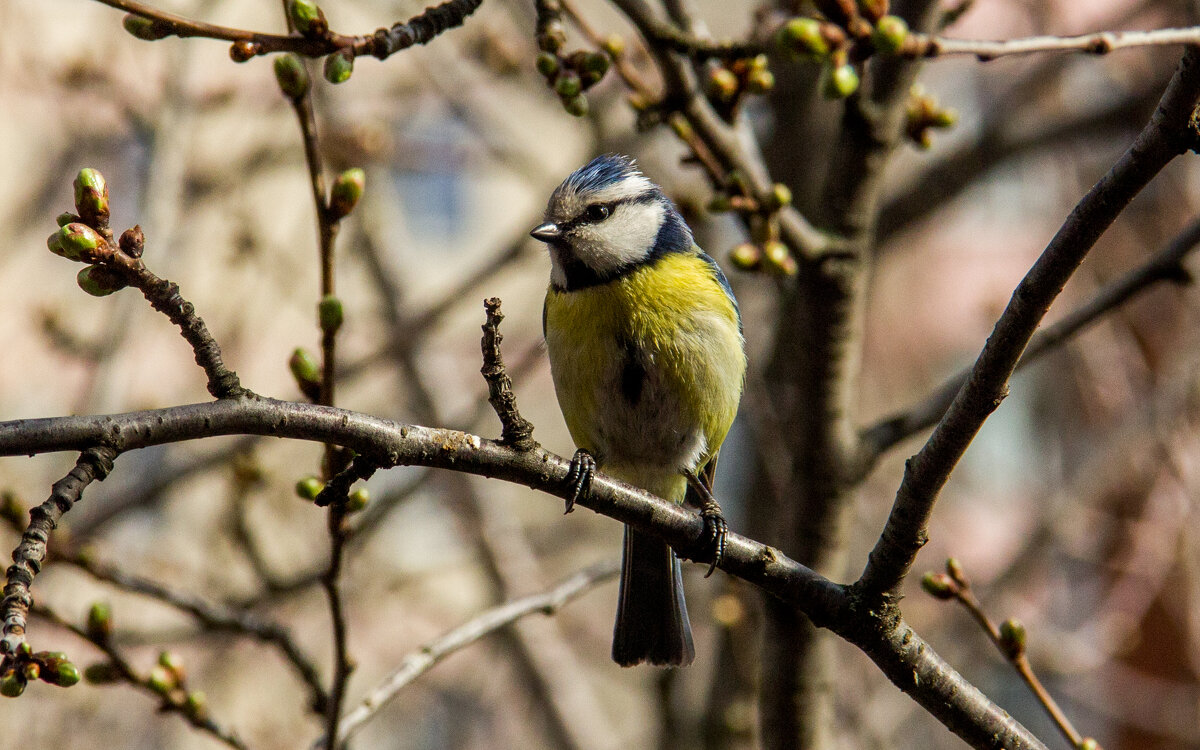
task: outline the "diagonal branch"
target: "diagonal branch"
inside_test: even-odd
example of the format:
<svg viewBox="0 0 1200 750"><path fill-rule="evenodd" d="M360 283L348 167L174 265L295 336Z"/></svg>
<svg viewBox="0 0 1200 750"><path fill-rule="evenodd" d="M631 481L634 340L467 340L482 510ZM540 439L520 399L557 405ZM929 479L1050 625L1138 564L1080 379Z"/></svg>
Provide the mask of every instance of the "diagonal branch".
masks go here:
<svg viewBox="0 0 1200 750"><path fill-rule="evenodd" d="M922 450L908 461L903 479L881 537L876 544L857 586L868 596L893 597L927 538L927 524L940 489L980 428L1007 393L1008 381L1042 317L1096 241L1138 192L1170 161L1194 145L1197 139L1192 119L1200 94L1200 50L1188 48L1154 115L1130 148L1077 205L1018 287L961 389Z"/></svg>

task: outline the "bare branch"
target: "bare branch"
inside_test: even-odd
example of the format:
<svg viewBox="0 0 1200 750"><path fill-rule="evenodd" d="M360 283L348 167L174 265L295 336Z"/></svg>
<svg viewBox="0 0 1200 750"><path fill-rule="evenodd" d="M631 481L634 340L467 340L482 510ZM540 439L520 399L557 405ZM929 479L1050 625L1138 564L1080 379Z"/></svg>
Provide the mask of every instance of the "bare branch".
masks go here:
<svg viewBox="0 0 1200 750"><path fill-rule="evenodd" d="M1193 27L1160 29L1144 31L1107 31L1077 36L1040 36L1000 41L972 40L913 34L909 36L899 53L909 57L940 57L952 55L973 55L984 62L1007 56L1062 52L1081 52L1100 55L1123 49L1152 46L1200 45L1200 26Z"/></svg>
<svg viewBox="0 0 1200 750"><path fill-rule="evenodd" d="M337 741L338 746L345 742L405 687L451 654L508 625L527 615L538 612L547 615L553 615L569 602L614 577L620 568L618 561L610 561L584 569L546 592L514 600L487 611L421 647L403 659L400 666L370 692L360 706L345 715Z"/></svg>

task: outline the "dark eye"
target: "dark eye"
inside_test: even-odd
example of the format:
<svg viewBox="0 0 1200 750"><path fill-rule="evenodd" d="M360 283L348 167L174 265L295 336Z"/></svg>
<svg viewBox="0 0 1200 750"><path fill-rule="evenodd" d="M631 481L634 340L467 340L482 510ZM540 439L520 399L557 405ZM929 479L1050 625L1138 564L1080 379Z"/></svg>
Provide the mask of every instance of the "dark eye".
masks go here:
<svg viewBox="0 0 1200 750"><path fill-rule="evenodd" d="M600 204L596 204L588 207L585 212L585 217L589 222L594 223L602 222L609 217L611 211L609 206Z"/></svg>

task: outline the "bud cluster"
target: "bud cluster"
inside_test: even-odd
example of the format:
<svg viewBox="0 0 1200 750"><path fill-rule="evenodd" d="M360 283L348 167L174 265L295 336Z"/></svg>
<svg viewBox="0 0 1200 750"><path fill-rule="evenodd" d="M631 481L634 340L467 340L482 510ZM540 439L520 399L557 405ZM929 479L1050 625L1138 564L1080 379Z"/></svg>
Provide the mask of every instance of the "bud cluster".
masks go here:
<svg viewBox="0 0 1200 750"><path fill-rule="evenodd" d="M77 283L84 292L97 297L105 296L125 287L127 283L120 272L111 262L119 255L130 261L135 261L141 256L144 246L144 238L139 226L128 230L115 242L109 224L110 214L109 195L105 179L99 171L84 167L73 182L75 213L65 212L57 217L59 229L47 238L47 247L53 253L69 260L87 264L77 275Z"/></svg>
<svg viewBox="0 0 1200 750"><path fill-rule="evenodd" d="M732 120L738 107L747 95L757 95L766 94L775 87L775 77L768 67L767 55L758 55L753 57L735 59L727 62L709 61L704 77L705 93L725 119Z"/></svg>
<svg viewBox="0 0 1200 750"><path fill-rule="evenodd" d="M932 143L931 129L948 129L956 124L958 116L956 110L939 107L935 99L915 85L910 93L906 110L905 135L914 143L922 149L929 149Z"/></svg>
<svg viewBox="0 0 1200 750"><path fill-rule="evenodd" d="M80 670L73 664L63 652L51 651L33 652L29 644L23 642L16 653L4 659L0 674L0 695L12 698L18 697L23 694L28 683L37 680L61 687L69 687L78 683L81 678Z"/></svg>

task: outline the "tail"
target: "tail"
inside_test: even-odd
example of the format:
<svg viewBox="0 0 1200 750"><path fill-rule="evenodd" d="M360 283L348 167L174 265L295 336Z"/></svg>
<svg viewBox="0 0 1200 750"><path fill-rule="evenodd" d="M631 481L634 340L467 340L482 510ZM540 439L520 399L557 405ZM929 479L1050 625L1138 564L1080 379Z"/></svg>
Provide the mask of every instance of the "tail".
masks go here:
<svg viewBox="0 0 1200 750"><path fill-rule="evenodd" d="M621 666L632 666L645 661L655 665L686 666L693 661L695 653L682 585L680 563L670 546L659 538L641 533L626 526L621 582L612 651L612 659Z"/></svg>

